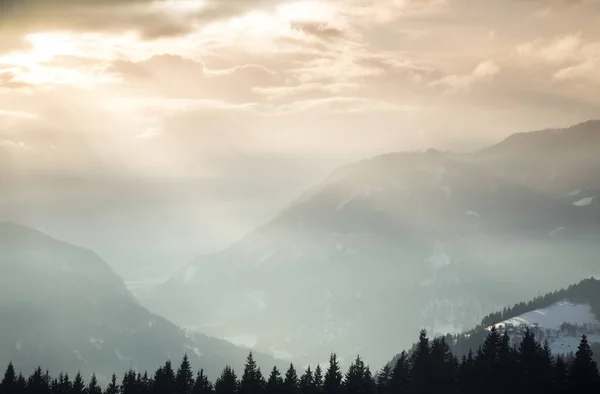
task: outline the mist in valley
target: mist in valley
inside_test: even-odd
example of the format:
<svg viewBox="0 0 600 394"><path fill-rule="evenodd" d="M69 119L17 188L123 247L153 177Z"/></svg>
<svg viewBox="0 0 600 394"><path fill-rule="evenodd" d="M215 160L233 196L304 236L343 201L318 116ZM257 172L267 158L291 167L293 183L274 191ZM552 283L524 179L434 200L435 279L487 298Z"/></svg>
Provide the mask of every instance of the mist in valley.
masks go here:
<svg viewBox="0 0 600 394"><path fill-rule="evenodd" d="M598 1L429 1L305 0L283 1L143 0L66 2L8 0L0 3L0 365L10 364L27 376L40 366L53 374L81 372L87 381L94 373L104 388L113 374L129 369L152 372L169 360L178 363L186 353L192 366L214 381L231 365L240 377L250 351L265 375L275 365L284 373L293 362L301 376L308 366L328 366L334 351L342 369L359 365L357 354L369 363L378 383L384 366L398 368L402 350L419 355L418 336L424 328L431 339L444 337L457 360L483 344L495 324L516 344L532 331L547 342L549 357L563 356L572 364L583 334L595 350L600 342L599 294L600 256L600 41Z"/></svg>

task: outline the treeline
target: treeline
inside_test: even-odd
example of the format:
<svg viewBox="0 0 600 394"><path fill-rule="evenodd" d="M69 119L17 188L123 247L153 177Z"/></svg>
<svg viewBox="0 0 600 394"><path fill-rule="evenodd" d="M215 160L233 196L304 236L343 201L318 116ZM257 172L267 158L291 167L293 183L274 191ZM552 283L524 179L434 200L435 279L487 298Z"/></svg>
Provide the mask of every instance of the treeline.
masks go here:
<svg viewBox="0 0 600 394"><path fill-rule="evenodd" d="M493 327L481 347L459 359L451 352L449 345L444 337L429 339L425 331L421 332L417 344L410 354L402 352L394 366L387 365L374 376L361 358L357 357L344 374L341 370L335 354L331 355L328 367L324 372L318 364L313 370L310 366L299 374L293 364L282 374L275 366L265 378L250 352L241 377L228 365L214 383L210 382L202 370L194 374L186 355L176 371L169 360L151 376L130 370L118 381L114 374L110 383L102 390L94 375L86 385L80 373L72 381L66 373L53 378L39 367L28 379L16 372L12 364L8 366L0 385L0 394L425 394L444 393L448 394L511 393L543 394L600 393L600 377L587 337L583 335L577 351L570 361L561 356L553 357L547 342L542 345L528 329L519 345L511 346L507 332L502 335Z"/></svg>
<svg viewBox="0 0 600 394"><path fill-rule="evenodd" d="M582 302L588 303L596 316L600 316L600 281L594 278L584 279L584 280L565 289L558 290L543 296L539 296L528 302L522 302L510 307L506 307L500 312L491 313L483 318L481 324L485 328L501 322L518 316L533 310L545 308L557 302L565 300L577 303Z"/></svg>

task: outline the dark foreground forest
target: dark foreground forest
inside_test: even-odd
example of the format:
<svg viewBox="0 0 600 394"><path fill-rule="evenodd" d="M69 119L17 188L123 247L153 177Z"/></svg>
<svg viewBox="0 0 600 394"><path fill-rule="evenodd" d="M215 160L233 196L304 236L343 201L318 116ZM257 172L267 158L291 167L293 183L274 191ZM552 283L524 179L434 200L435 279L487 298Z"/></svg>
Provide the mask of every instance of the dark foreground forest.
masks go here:
<svg viewBox="0 0 600 394"><path fill-rule="evenodd" d="M584 334L576 353L568 356L553 356L547 343L541 344L528 329L519 345L511 346L509 336L492 328L483 345L474 352L470 352L459 360L452 353L444 337L429 340L425 331L421 331L418 343L410 353L402 352L394 366L387 365L374 376L359 356L343 374L336 356L332 353L327 369L307 367L305 371L298 371L292 363L283 374L275 366L265 377L250 352L243 372L239 377L231 367L226 366L221 375L214 383L210 382L202 370L194 374L186 355L176 371L169 360L152 375L128 370L120 380L114 374L110 382L103 390L94 375L87 384L79 373L72 380L66 373L53 377L39 368L27 378L15 371L13 365L9 364L0 385L0 394L229 394L380 394L479 393L533 393L600 393L600 376L590 347Z"/></svg>

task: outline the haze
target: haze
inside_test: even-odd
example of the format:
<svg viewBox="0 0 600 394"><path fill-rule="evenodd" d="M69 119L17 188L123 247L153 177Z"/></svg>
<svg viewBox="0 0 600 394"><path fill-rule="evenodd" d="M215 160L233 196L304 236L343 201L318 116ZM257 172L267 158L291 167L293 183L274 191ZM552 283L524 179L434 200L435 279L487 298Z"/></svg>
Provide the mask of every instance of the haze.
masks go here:
<svg viewBox="0 0 600 394"><path fill-rule="evenodd" d="M524 320L537 329L533 316L546 307L550 316L541 322L554 353L560 353L558 337L571 351L580 344L579 331L587 333L594 346L600 346L600 282L589 277L600 274L600 119L600 31L600 0L0 0L0 356L26 371L38 365L49 369L104 373L104 381L124 367L151 370L186 353L214 379L227 363L239 369L251 347L264 371L275 366L323 364L334 350L345 368L358 353L378 369L413 344L423 327L433 336L447 335L457 355L482 344L492 323ZM580 328L565 329L565 319L575 319Z"/></svg>
<svg viewBox="0 0 600 394"><path fill-rule="evenodd" d="M598 1L467 1L463 0L247 1L176 0L160 1L4 1L0 4L0 146L2 150L2 176L16 182L2 190L1 217L37 227L96 250L129 279L139 274L138 267L156 266L159 277L199 253L221 249L265 221L338 165L380 153L433 148L461 151L476 149L514 132L576 123L598 114L600 35ZM114 246L125 237L140 237L134 242ZM82 226L82 218L95 225Z"/></svg>

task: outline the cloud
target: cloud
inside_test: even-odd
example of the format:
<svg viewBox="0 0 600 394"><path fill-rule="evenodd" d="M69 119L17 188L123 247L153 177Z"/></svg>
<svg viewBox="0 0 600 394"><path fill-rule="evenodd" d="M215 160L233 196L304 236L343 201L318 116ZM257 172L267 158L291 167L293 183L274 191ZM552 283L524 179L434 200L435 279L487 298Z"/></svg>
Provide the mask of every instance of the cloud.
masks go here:
<svg viewBox="0 0 600 394"><path fill-rule="evenodd" d="M478 64L471 73L459 75L457 74L448 75L440 79L431 82L429 85L434 87L437 86L444 86L448 89L444 91L447 94L465 92L469 91L474 84L487 80L488 80L498 74L501 70L499 66L492 60L488 60Z"/></svg>
<svg viewBox="0 0 600 394"><path fill-rule="evenodd" d="M137 31L143 39L151 40L162 37L170 37L183 35L192 31L198 23L207 23L237 14L256 6L278 3L275 1L264 1L260 2L232 0L112 0L88 0L84 2L76 0L5 0L0 3L0 26L6 30L23 32L57 30L66 30L84 32L116 32Z"/></svg>
<svg viewBox="0 0 600 394"><path fill-rule="evenodd" d="M278 75L264 66L252 64L246 64L225 69L209 69L204 63L174 55L156 55L145 61L135 62L123 60L113 62L106 72L121 78L125 84L125 88L136 94L143 93L174 98L207 98L227 100L231 102L243 102L255 100L260 98L252 89L258 87L275 85L280 83Z"/></svg>

